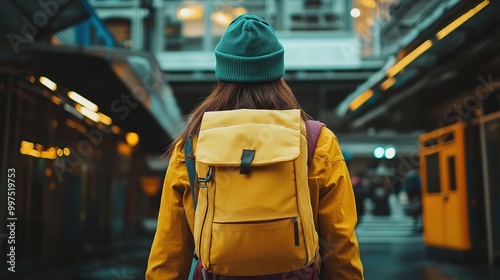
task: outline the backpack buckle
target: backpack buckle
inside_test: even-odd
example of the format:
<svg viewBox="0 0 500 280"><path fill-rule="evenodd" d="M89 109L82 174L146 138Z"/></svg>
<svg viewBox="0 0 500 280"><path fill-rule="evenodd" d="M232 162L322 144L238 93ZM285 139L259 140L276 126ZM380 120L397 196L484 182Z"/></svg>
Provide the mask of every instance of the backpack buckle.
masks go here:
<svg viewBox="0 0 500 280"><path fill-rule="evenodd" d="M255 150L253 150L243 149L241 159L240 170L240 174L246 174L246 175L250 174L251 167L251 163L253 160L255 156Z"/></svg>
<svg viewBox="0 0 500 280"><path fill-rule="evenodd" d="M213 173L213 167L209 167L209 169L205 178L198 178L198 186L201 188L207 188L208 186L208 184L211 180Z"/></svg>

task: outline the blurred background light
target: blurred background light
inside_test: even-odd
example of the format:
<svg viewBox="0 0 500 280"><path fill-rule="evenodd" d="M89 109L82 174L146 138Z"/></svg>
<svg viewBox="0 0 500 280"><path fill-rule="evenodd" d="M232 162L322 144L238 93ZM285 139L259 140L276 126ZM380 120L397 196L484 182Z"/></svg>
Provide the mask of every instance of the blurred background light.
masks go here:
<svg viewBox="0 0 500 280"><path fill-rule="evenodd" d="M53 91L56 91L57 89L57 84L51 80L46 77L42 76L39 79L40 83L47 87L48 88Z"/></svg>
<svg viewBox="0 0 500 280"><path fill-rule="evenodd" d="M108 126L112 124L112 119L106 115L101 113L98 113L100 118L100 120L103 124L108 125Z"/></svg>
<svg viewBox="0 0 500 280"><path fill-rule="evenodd" d="M395 157L396 153L396 152L395 148L391 147L385 150L385 156L387 159L391 159Z"/></svg>
<svg viewBox="0 0 500 280"><path fill-rule="evenodd" d="M385 151L383 147L378 147L374 149L374 154L375 158L378 158L379 159L383 157Z"/></svg>
<svg viewBox="0 0 500 280"><path fill-rule="evenodd" d="M93 111L92 111L86 107L81 106L77 104L76 109L80 113L96 123L100 121L100 117L99 114Z"/></svg>
<svg viewBox="0 0 500 280"><path fill-rule="evenodd" d="M121 130L118 126L114 125L111 127L111 129L113 133L118 135L121 131Z"/></svg>
<svg viewBox="0 0 500 280"><path fill-rule="evenodd" d="M132 147L136 146L139 142L139 136L138 134L133 132L129 132L128 134L127 132L126 139L127 143Z"/></svg>
<svg viewBox="0 0 500 280"><path fill-rule="evenodd" d="M191 6L183 7L177 10L177 17L178 19L183 21L194 20L198 20L203 18L204 9L204 5L189 5Z"/></svg>
<svg viewBox="0 0 500 280"><path fill-rule="evenodd" d="M356 18L360 16L361 14L360 10L357 8L353 8L352 10L351 8L350 15L355 18Z"/></svg>
<svg viewBox="0 0 500 280"><path fill-rule="evenodd" d="M73 91L69 91L67 95L68 95L69 98L83 106L90 110L94 112L97 112L98 108L98 106L94 103L90 101L84 97L77 93Z"/></svg>

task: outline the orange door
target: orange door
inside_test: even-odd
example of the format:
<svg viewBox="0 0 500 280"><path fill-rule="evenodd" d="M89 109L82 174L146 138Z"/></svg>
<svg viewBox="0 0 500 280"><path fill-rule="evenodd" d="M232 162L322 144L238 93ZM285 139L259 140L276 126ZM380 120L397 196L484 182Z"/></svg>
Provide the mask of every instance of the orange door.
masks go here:
<svg viewBox="0 0 500 280"><path fill-rule="evenodd" d="M433 145L423 146L420 151L421 161L423 219L424 227L424 240L426 245L463 251L470 249L470 242L468 208L467 189L463 135L463 124L458 124L421 136L421 143L430 143L429 139L434 140Z"/></svg>
<svg viewBox="0 0 500 280"><path fill-rule="evenodd" d="M424 238L426 244L428 245L441 247L445 245L445 236L442 232L446 229L445 222L443 198L443 194L440 177L440 163L438 151L433 151L431 150L422 155L421 167L422 183L422 202L423 210Z"/></svg>
<svg viewBox="0 0 500 280"><path fill-rule="evenodd" d="M466 181L465 170L465 164L464 160L454 147L448 147L440 152L441 185L442 189L441 195L444 220L445 220L443 232L446 247L448 247L459 250L465 250L470 249L469 224L467 201Z"/></svg>

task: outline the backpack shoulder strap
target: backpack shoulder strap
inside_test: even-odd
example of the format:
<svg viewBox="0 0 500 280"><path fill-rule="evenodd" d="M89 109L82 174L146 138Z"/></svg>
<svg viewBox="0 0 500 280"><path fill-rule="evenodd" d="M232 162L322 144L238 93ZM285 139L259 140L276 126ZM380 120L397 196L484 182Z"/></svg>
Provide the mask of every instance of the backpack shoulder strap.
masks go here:
<svg viewBox="0 0 500 280"><path fill-rule="evenodd" d="M322 127L326 125L325 124L319 121L313 120L307 120L305 124L306 124L307 145L308 147L308 166L312 160L312 159L317 143Z"/></svg>
<svg viewBox="0 0 500 280"><path fill-rule="evenodd" d="M184 147L184 156L188 174L189 179L192 198L195 211L197 206L197 201L195 195L196 172L195 167L195 162L192 156L193 150L193 143L192 136L190 136L187 141ZM196 252L194 252L189 277L189 279L193 279L194 271L198 262L199 258L196 256Z"/></svg>
<svg viewBox="0 0 500 280"><path fill-rule="evenodd" d="M193 200L194 209L196 209L197 205L197 201L195 195L195 194L196 172L194 159L192 158L193 148L193 142L192 137L193 136L189 137L184 147L184 156L188 174L190 185L192 198Z"/></svg>

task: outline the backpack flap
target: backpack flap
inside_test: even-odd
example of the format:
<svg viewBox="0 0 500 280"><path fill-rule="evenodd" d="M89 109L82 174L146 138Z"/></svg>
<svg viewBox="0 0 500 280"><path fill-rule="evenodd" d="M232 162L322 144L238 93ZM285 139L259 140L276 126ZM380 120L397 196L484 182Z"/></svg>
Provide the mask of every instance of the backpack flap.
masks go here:
<svg viewBox="0 0 500 280"><path fill-rule="evenodd" d="M300 110L273 111L269 110L245 110L210 112L205 112L198 139L196 158L197 162L210 166L240 166L246 171L245 163L251 162L250 166L262 166L282 162L295 160L299 156L300 152L301 119Z"/></svg>

